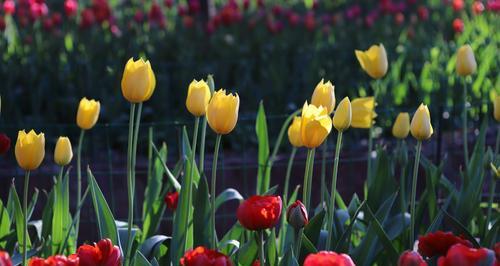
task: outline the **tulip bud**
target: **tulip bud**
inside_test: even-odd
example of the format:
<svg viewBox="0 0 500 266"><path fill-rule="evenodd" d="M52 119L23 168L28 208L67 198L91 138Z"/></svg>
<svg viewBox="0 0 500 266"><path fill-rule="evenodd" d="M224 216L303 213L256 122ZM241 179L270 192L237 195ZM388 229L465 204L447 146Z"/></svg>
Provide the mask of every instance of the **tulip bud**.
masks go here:
<svg viewBox="0 0 500 266"><path fill-rule="evenodd" d="M289 206L287 210L287 215L286 217L289 224L297 230L307 225L309 221L308 220L308 216L306 208L300 200L297 200Z"/></svg>
<svg viewBox="0 0 500 266"><path fill-rule="evenodd" d="M456 68L457 74L461 76L465 76L473 74L476 71L477 65L474 55L473 51L470 45L467 45L469 44L461 46L458 50L457 55Z"/></svg>
<svg viewBox="0 0 500 266"><path fill-rule="evenodd" d="M58 141L57 141L54 153L54 160L58 166L64 166L68 165L71 161L73 156L72 147L69 138L65 137L59 137Z"/></svg>
<svg viewBox="0 0 500 266"><path fill-rule="evenodd" d="M96 123L98 119L100 111L100 102L98 101L93 100L89 100L85 97L81 99L77 113L77 125L82 129L87 130L92 128Z"/></svg>
<svg viewBox="0 0 500 266"><path fill-rule="evenodd" d="M302 140L301 137L301 117L297 116L298 117L294 117L292 124L289 126L288 131L288 136L289 140L292 145L293 146L298 148L303 146Z"/></svg>
<svg viewBox="0 0 500 266"><path fill-rule="evenodd" d="M227 134L231 132L235 127L238 119L238 116L240 101L238 93L234 95L230 93L227 95L225 90L222 89L215 92L208 104L206 111L207 120L210 127L218 134Z"/></svg>
<svg viewBox="0 0 500 266"><path fill-rule="evenodd" d="M496 95L493 103L494 109L494 117L497 122L500 122L500 95Z"/></svg>
<svg viewBox="0 0 500 266"><path fill-rule="evenodd" d="M375 79L379 79L383 77L387 73L388 65L387 57L385 47L384 49L383 43L379 45L373 45L366 51L355 50L355 54L363 70L371 77Z"/></svg>
<svg viewBox="0 0 500 266"><path fill-rule="evenodd" d="M140 103L149 100L153 93L155 89L156 83L156 79L150 63L147 59L145 62L142 58L136 61L131 57L126 64L123 75L121 83L122 91L123 96L131 103Z"/></svg>
<svg viewBox="0 0 500 266"><path fill-rule="evenodd" d="M348 97L345 97L338 105L333 118L333 126L340 132L342 132L346 130L350 127L352 119L352 112L351 103Z"/></svg>
<svg viewBox="0 0 500 266"><path fill-rule="evenodd" d="M408 250L401 254L398 261L398 266L427 266L427 264L420 254L417 252Z"/></svg>
<svg viewBox="0 0 500 266"><path fill-rule="evenodd" d="M433 133L433 130L431 122L430 113L427 105L421 104L418 108L413 116L410 127L412 136L420 141L429 139Z"/></svg>
<svg viewBox="0 0 500 266"><path fill-rule="evenodd" d="M377 115L374 110L376 105L374 97L364 97L355 99L351 102L352 116L351 127L356 128L371 128L374 123L373 119L377 117Z"/></svg>
<svg viewBox="0 0 500 266"><path fill-rule="evenodd" d="M186 100L186 106L189 112L193 115L198 117L205 115L207 106L210 100L211 94L210 89L207 83L203 80L198 81L194 80L189 84L188 90L188 94Z"/></svg>
<svg viewBox="0 0 500 266"><path fill-rule="evenodd" d="M332 122L330 117L328 114L327 109L322 106L318 107L314 105L309 105L306 101L302 109L301 130L301 136L302 142L306 148L315 148L321 145L326 138L330 132L332 127Z"/></svg>
<svg viewBox="0 0 500 266"><path fill-rule="evenodd" d="M13 265L10 257L8 253L9 252L4 251L0 251L0 265L5 266L11 266Z"/></svg>
<svg viewBox="0 0 500 266"><path fill-rule="evenodd" d="M406 112L402 113L399 113L396 119L392 128L392 132L393 136L399 139L403 139L407 137L409 133L410 129L410 121L409 114Z"/></svg>
<svg viewBox="0 0 500 266"><path fill-rule="evenodd" d="M27 133L23 130L18 132L18 136L15 148L15 156L19 166L23 169L28 171L37 169L40 165L44 158L45 152L45 139L43 133L37 134L32 130Z"/></svg>
<svg viewBox="0 0 500 266"><path fill-rule="evenodd" d="M322 106L326 108L329 115L332 113L335 107L336 100L335 99L335 94L334 87L330 81L327 81L325 84L323 78L317 85L314 91L312 96L311 103L312 104L316 106Z"/></svg>

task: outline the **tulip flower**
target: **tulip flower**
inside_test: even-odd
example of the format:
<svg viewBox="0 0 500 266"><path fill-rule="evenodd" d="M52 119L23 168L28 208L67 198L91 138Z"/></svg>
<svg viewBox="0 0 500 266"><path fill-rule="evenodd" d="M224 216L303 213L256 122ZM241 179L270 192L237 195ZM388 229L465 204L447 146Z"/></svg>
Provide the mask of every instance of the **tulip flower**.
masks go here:
<svg viewBox="0 0 500 266"><path fill-rule="evenodd" d="M494 113L494 117L497 122L500 122L500 95L496 95L493 102L494 110L493 115Z"/></svg>
<svg viewBox="0 0 500 266"><path fill-rule="evenodd" d="M13 265L10 257L8 252L2 251L0 251L0 265L5 266L11 266Z"/></svg>
<svg viewBox="0 0 500 266"><path fill-rule="evenodd" d="M323 78L317 85L313 93L311 101L311 104L315 106L322 106L327 109L327 113L330 114L332 113L335 107L336 100L335 97L335 88L329 80L325 84Z"/></svg>
<svg viewBox="0 0 500 266"><path fill-rule="evenodd" d="M303 146L301 135L301 122L302 118L300 117L294 117L292 124L289 126L288 131L288 138L292 146L298 148Z"/></svg>
<svg viewBox="0 0 500 266"><path fill-rule="evenodd" d="M46 259L35 257L31 258L28 264L28 266L60 266L58 265L65 266L77 266L82 265L78 257L74 255L67 257L63 255L53 255L55 256L51 256ZM0 265L4 265L2 264L0 263Z"/></svg>
<svg viewBox="0 0 500 266"><path fill-rule="evenodd" d="M112 243L111 239L103 239L93 245L85 244L79 247L77 251L77 255L80 261L79 266L121 266L121 255L120 248Z"/></svg>
<svg viewBox="0 0 500 266"><path fill-rule="evenodd" d="M10 148L11 142L10 138L5 134L4 133L0 133L0 154L3 155L7 153Z"/></svg>
<svg viewBox="0 0 500 266"><path fill-rule="evenodd" d="M469 247L462 244L454 244L448 251L446 255L439 258L438 261L438 266L446 266L469 265L495 265L495 253L491 250L484 248L477 248L479 249Z"/></svg>
<svg viewBox="0 0 500 266"><path fill-rule="evenodd" d="M240 101L238 94L226 94L225 90L222 89L215 92L207 107L206 114L208 123L212 130L219 134L224 135L229 133L235 128L238 118L238 116Z"/></svg>
<svg viewBox="0 0 500 266"><path fill-rule="evenodd" d="M346 130L351 126L352 118L352 110L351 103L348 97L346 97L338 104L337 108L333 117L333 126L340 132L342 132Z"/></svg>
<svg viewBox="0 0 500 266"><path fill-rule="evenodd" d="M418 108L413 116L410 127L412 136L416 139L420 141L427 140L432 136L433 132L433 128L431 122L430 113L427 105L421 104Z"/></svg>
<svg viewBox="0 0 500 266"><path fill-rule="evenodd" d="M186 106L189 112L193 115L198 117L205 115L208 104L210 100L211 94L210 89L207 83L203 80L198 81L194 80L189 84L188 90L188 94L186 100Z"/></svg>
<svg viewBox="0 0 500 266"><path fill-rule="evenodd" d="M426 266L428 265L419 253L412 251L407 250L399 257L397 266Z"/></svg>
<svg viewBox="0 0 500 266"><path fill-rule="evenodd" d="M233 264L228 256L221 253L216 250L212 250L202 246L199 246L192 250L185 253L185 255L181 258L180 263L181 266L196 266L200 265L213 266L232 266Z"/></svg>
<svg viewBox="0 0 500 266"><path fill-rule="evenodd" d="M45 155L45 138L43 133L37 134L32 130L27 133L23 130L19 131L17 140L15 148L15 153L16 159L20 167L25 170L29 171L37 169L40 165Z"/></svg>
<svg viewBox="0 0 500 266"><path fill-rule="evenodd" d="M305 226L309 223L307 211L305 207L301 201L297 200L289 206L286 213L287 220L289 224L297 230L304 227Z"/></svg>
<svg viewBox="0 0 500 266"><path fill-rule="evenodd" d="M281 214L282 208L282 204L281 197L277 196L263 196L255 195L242 202L238 208L237 212L237 216L238 220L243 227L249 230L259 230L268 229L274 227L277 223Z"/></svg>
<svg viewBox="0 0 500 266"><path fill-rule="evenodd" d="M57 141L54 153L54 159L56 163L60 166L65 166L69 164L71 162L73 155L71 143L68 137L60 137Z"/></svg>
<svg viewBox="0 0 500 266"><path fill-rule="evenodd" d="M474 55L474 53L470 45L467 44L460 47L457 52L456 70L458 75L461 76L467 76L472 74L476 71L477 67L477 64Z"/></svg>
<svg viewBox="0 0 500 266"><path fill-rule="evenodd" d="M371 77L375 79L379 79L383 77L387 72L388 66L388 62L385 47L384 49L383 43L379 45L373 45L366 51L355 50L355 54L363 70Z"/></svg>
<svg viewBox="0 0 500 266"><path fill-rule="evenodd" d="M130 58L127 62L124 69L123 76L121 81L122 93L125 99L132 103L141 103L150 99L155 89L156 83L156 79L150 63L148 60L145 61L141 58L135 62L133 58Z"/></svg>
<svg viewBox="0 0 500 266"><path fill-rule="evenodd" d="M92 99L90 100L84 97L80 101L77 113L77 124L80 128L84 130L88 130L92 128L96 123L98 119L100 111L100 102Z"/></svg>
<svg viewBox="0 0 500 266"><path fill-rule="evenodd" d="M452 232L435 231L423 236L419 236L418 251L421 255L426 257L445 256L450 248L454 245L459 243L468 247L472 247L472 243L465 239L459 236L455 236Z"/></svg>
<svg viewBox="0 0 500 266"><path fill-rule="evenodd" d="M404 139L408 136L410 129L410 118L408 112L403 112L405 113L399 113L393 125L392 130L392 135L397 138L400 139Z"/></svg>
<svg viewBox="0 0 500 266"><path fill-rule="evenodd" d="M332 121L328 114L328 110L322 106L317 107L317 106L305 102L302 110L301 129L301 134L302 142L306 148L315 148L321 145L324 141L330 132L332 127Z"/></svg>
<svg viewBox="0 0 500 266"><path fill-rule="evenodd" d="M342 254L330 251L321 251L314 254L309 254L306 258L303 265L306 266L327 266L334 265L351 266L355 266L355 265L351 258L346 254Z"/></svg>
<svg viewBox="0 0 500 266"><path fill-rule="evenodd" d="M177 192L171 192L173 193L169 193L165 196L164 201L167 206L167 208L173 211L175 211L177 208L179 196L179 193Z"/></svg>
<svg viewBox="0 0 500 266"><path fill-rule="evenodd" d="M351 103L352 113L352 119L351 126L354 128L371 128L373 124L373 119L377 117L377 115L374 110L376 105L374 97L365 97L361 98L354 99Z"/></svg>

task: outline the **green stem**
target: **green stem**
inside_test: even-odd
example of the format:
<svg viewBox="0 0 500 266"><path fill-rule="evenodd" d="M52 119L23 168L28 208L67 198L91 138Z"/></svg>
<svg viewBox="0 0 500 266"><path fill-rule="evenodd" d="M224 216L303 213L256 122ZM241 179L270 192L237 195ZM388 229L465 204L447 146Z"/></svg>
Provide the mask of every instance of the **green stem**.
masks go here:
<svg viewBox="0 0 500 266"><path fill-rule="evenodd" d="M314 158L315 150L316 149L312 148L308 150L304 179L303 196L303 202L307 211L309 212L310 202L310 193L312 181L312 175L314 163Z"/></svg>
<svg viewBox="0 0 500 266"><path fill-rule="evenodd" d="M327 221L327 225L328 235L326 245L327 250L332 250L331 243L332 245L333 232L334 220L335 204L336 188L338 169L339 160L342 143L342 138L343 132L338 132L336 147L335 151L334 164L332 179L330 198L330 203L328 206L328 214L329 216Z"/></svg>
<svg viewBox="0 0 500 266"><path fill-rule="evenodd" d="M82 181L81 166L81 158L82 148L85 132L85 130L81 129L78 145L77 152L77 206L79 206L81 202ZM76 217L75 236L75 246L77 246L78 242L79 229L80 223L80 216L79 213Z"/></svg>
<svg viewBox="0 0 500 266"><path fill-rule="evenodd" d="M371 179L372 169L372 160L373 142L373 127L370 127L369 130L368 146L367 165L367 179L369 180Z"/></svg>
<svg viewBox="0 0 500 266"><path fill-rule="evenodd" d="M211 192L210 196L211 202L211 224L213 232L212 234L211 245L212 249L216 249L216 239L217 237L215 223L215 214L216 210L215 208L216 190L216 182L217 164L222 135L218 134L217 134L215 147L212 167L211 184Z"/></svg>
<svg viewBox="0 0 500 266"><path fill-rule="evenodd" d="M323 190L326 186L326 166L327 148L328 144L327 143L328 137L322 145L322 153L321 172L321 184L320 201L321 203L325 202Z"/></svg>
<svg viewBox="0 0 500 266"><path fill-rule="evenodd" d="M129 265L130 255L131 251L130 249L132 245L132 239L131 239L133 219L133 198L132 163L133 142L134 130L134 124L135 110L136 104L132 103L131 105L129 119L128 145L127 156L127 180L128 202L128 217L127 232L128 232L125 252L124 256L125 260L124 264L125 266Z"/></svg>
<svg viewBox="0 0 500 266"><path fill-rule="evenodd" d="M76 225L76 219L73 219L68 231L67 232L63 244L57 253L58 254L62 254L65 249L66 249L71 232L72 228ZM90 188L88 185L87 187L84 193L83 193L81 205L77 206L76 212L74 217L78 216L80 213L81 209L88 194L90 190Z"/></svg>
<svg viewBox="0 0 500 266"><path fill-rule="evenodd" d="M259 237L259 255L260 265L265 266L266 264L265 254L264 239L264 230L260 230L258 231Z"/></svg>
<svg viewBox="0 0 500 266"><path fill-rule="evenodd" d="M202 119L201 134L200 146L199 163L199 171L201 175L204 171L205 149L206 133L207 125L207 120L206 116Z"/></svg>
<svg viewBox="0 0 500 266"><path fill-rule="evenodd" d="M302 240L302 236L304 229L305 228L301 228L298 230L294 230L296 231L296 235L295 242L296 240L295 247L295 251L294 249L295 255L295 257L298 258L300 257L301 244Z"/></svg>
<svg viewBox="0 0 500 266"><path fill-rule="evenodd" d="M495 194L496 184L497 183L494 175L491 175L491 180L492 184L490 186L488 202L487 216L485 224L485 232L486 232L488 228L488 224L490 220L493 206L494 194Z"/></svg>
<svg viewBox="0 0 500 266"><path fill-rule="evenodd" d="M498 155L500 147L500 127L497 127L496 146L495 144L495 155L494 159L496 160L496 158Z"/></svg>
<svg viewBox="0 0 500 266"><path fill-rule="evenodd" d="M286 235L287 227L285 226L286 218L286 213L288 202L288 197L289 183L294 160L297 149L296 147L293 147L288 161L286 173L283 194L283 206L281 218L280 225L279 246L282 254L284 251L284 243Z"/></svg>
<svg viewBox="0 0 500 266"><path fill-rule="evenodd" d="M415 208L416 202L416 196L417 182L419 163L422 145L422 141L418 140L416 150L415 157L415 161L413 171L412 184L410 204L411 210L411 214L410 235L410 249L413 249L413 246L415 238L415 226L416 212Z"/></svg>
<svg viewBox="0 0 500 266"><path fill-rule="evenodd" d="M467 131L468 133L467 120L467 83L464 77L463 82L463 132L463 137L464 157L465 166L467 169L469 165L468 148Z"/></svg>
<svg viewBox="0 0 500 266"><path fill-rule="evenodd" d="M30 172L28 169L25 173L24 183L23 204L24 223L23 226L23 250L22 248L23 256L23 266L27 266L27 257L28 259L27 252L28 254L27 247L27 243L28 229L27 225L28 221L27 204L28 200L28 192L29 182Z"/></svg>

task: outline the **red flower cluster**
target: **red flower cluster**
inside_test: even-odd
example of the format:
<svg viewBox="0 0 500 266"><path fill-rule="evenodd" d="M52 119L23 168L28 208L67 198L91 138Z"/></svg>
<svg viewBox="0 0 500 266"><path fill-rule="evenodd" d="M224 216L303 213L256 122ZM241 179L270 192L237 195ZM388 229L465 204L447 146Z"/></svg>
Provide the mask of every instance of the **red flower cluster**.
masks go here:
<svg viewBox="0 0 500 266"><path fill-rule="evenodd" d="M465 266L488 265L498 265L498 262L495 262L495 255L493 251L485 248L481 248L477 249L473 248L460 244L456 244L449 249L446 255L439 258L438 261L438 266Z"/></svg>
<svg viewBox="0 0 500 266"><path fill-rule="evenodd" d="M472 247L472 245L469 241L457 236L450 232L436 231L436 232L428 234L424 236L420 236L418 246L419 253L426 257L443 256L447 254L449 248L458 243L462 244L468 247Z"/></svg>
<svg viewBox="0 0 500 266"><path fill-rule="evenodd" d="M351 258L346 254L340 254L330 251L320 251L319 253L313 254L308 255L305 260L303 265L306 266L355 266L355 265Z"/></svg>
<svg viewBox="0 0 500 266"><path fill-rule="evenodd" d="M171 192L173 193L169 193L165 196L164 201L167 206L167 208L173 211L175 211L177 207L178 203L179 193L177 192Z"/></svg>
<svg viewBox="0 0 500 266"><path fill-rule="evenodd" d="M28 264L30 266L76 266L80 265L79 262L79 258L74 254L68 257L61 255L59 255L51 256L46 259L35 257L31 259L30 260Z"/></svg>
<svg viewBox="0 0 500 266"><path fill-rule="evenodd" d="M203 265L204 266L231 266L233 265L230 259L225 255L217 251L206 248L202 246L198 247L185 253L185 255L181 258L180 263L181 266L199 266Z"/></svg>
<svg viewBox="0 0 500 266"><path fill-rule="evenodd" d="M252 230L259 230L271 228L275 226L279 221L282 209L282 199L278 196L261 196L257 195L249 198L241 203L237 211L237 218L241 225L247 229Z"/></svg>
<svg viewBox="0 0 500 266"><path fill-rule="evenodd" d="M0 266L12 266L12 262L8 253L4 251L0 251Z"/></svg>

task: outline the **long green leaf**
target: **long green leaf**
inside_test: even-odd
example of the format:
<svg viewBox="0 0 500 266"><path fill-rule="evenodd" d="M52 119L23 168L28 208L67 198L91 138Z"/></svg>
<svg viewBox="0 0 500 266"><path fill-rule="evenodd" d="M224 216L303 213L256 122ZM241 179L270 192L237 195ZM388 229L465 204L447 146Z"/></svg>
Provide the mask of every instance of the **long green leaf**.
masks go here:
<svg viewBox="0 0 500 266"><path fill-rule="evenodd" d="M208 187L207 181L205 175L203 174L198 186L193 203L194 208L193 213L194 246L210 246L211 241L213 232L207 228L207 223L210 219L211 208L210 205Z"/></svg>
<svg viewBox="0 0 500 266"><path fill-rule="evenodd" d="M16 190L14 184L13 185L12 183L10 192L12 196L13 202L14 213L15 223L16 230L18 243L20 243L19 248L22 253L23 251L21 243L23 243L23 239L24 225L25 222L20 201ZM27 241L27 245L28 251L30 247L31 249L31 241L29 235L26 235Z"/></svg>
<svg viewBox="0 0 500 266"><path fill-rule="evenodd" d="M259 107L256 120L256 124L255 128L257 136L258 144L258 163L257 186L257 194L260 195L269 189L270 183L270 172L271 168L268 161L270 152L269 143L267 124L265 112L263 103L261 100Z"/></svg>
<svg viewBox="0 0 500 266"><path fill-rule="evenodd" d="M225 190L218 195L215 202L216 210L224 203L231 200L236 200L241 201L244 199L242 195L235 189L231 188L229 188Z"/></svg>

